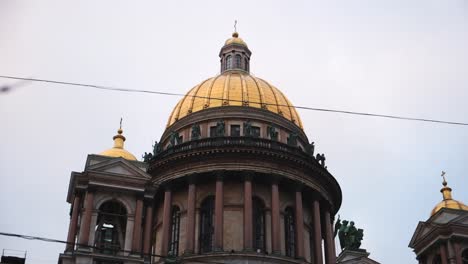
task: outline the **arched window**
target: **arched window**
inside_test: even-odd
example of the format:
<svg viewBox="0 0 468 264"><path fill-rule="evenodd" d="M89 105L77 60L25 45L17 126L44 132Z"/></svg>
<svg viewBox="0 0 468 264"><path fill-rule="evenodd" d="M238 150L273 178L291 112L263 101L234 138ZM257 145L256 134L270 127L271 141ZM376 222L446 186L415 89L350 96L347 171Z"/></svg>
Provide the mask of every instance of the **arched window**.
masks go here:
<svg viewBox="0 0 468 264"><path fill-rule="evenodd" d="M125 233L127 220L127 212L121 203L114 201L106 202L100 206L98 213L97 223L95 231L96 232L95 239L95 246L100 253L111 254L117 254L121 250L123 250L124 246Z"/></svg>
<svg viewBox="0 0 468 264"><path fill-rule="evenodd" d="M235 54L235 68L236 68L240 69L241 67L241 57L238 53L236 56Z"/></svg>
<svg viewBox="0 0 468 264"><path fill-rule="evenodd" d="M203 253L212 252L213 250L214 223L214 196L209 196L202 202L200 210L200 234L199 238L200 252Z"/></svg>
<svg viewBox="0 0 468 264"><path fill-rule="evenodd" d="M249 71L249 65L248 60L246 57L244 60L244 69L245 71Z"/></svg>
<svg viewBox="0 0 468 264"><path fill-rule="evenodd" d="M253 237L254 241L253 245L255 251L265 252L265 207L263 202L260 198L256 197L253 197L252 202L252 206L253 214L252 212L253 220Z"/></svg>
<svg viewBox="0 0 468 264"><path fill-rule="evenodd" d="M462 255L462 263L464 264L468 264L468 249L464 249L466 250L463 250Z"/></svg>
<svg viewBox="0 0 468 264"><path fill-rule="evenodd" d="M284 217L285 241L286 252L286 256L291 257L295 257L295 228L294 213L294 209L291 207L287 207L285 211Z"/></svg>
<svg viewBox="0 0 468 264"><path fill-rule="evenodd" d="M230 55L228 55L226 59L226 64L225 69L228 70L232 68L232 56Z"/></svg>
<svg viewBox="0 0 468 264"><path fill-rule="evenodd" d="M172 256L176 256L178 255L179 247L179 243L180 223L180 209L177 205L172 207L171 228L171 237L169 251Z"/></svg>

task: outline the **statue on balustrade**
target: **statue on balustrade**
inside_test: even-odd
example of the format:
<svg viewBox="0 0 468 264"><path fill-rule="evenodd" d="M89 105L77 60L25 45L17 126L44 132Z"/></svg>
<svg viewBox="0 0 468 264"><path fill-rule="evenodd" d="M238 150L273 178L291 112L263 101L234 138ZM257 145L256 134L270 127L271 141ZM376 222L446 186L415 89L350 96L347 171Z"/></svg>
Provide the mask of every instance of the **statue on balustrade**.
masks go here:
<svg viewBox="0 0 468 264"><path fill-rule="evenodd" d="M252 126L250 120L247 120L249 121L244 122L243 126L244 136L247 136L248 137L252 136Z"/></svg>
<svg viewBox="0 0 468 264"><path fill-rule="evenodd" d="M191 140L195 140L199 139L201 135L201 131L200 126L199 124L195 124L192 126L191 135Z"/></svg>
<svg viewBox="0 0 468 264"><path fill-rule="evenodd" d="M272 124L271 125L267 127L267 133L269 136L271 140L273 140L277 141L278 139L278 134L279 134L277 130L276 131L276 127Z"/></svg>
<svg viewBox="0 0 468 264"><path fill-rule="evenodd" d="M296 133L292 132L293 133L290 133L288 138L287 139L287 144L293 146L297 146L297 141L298 135Z"/></svg>
<svg viewBox="0 0 468 264"><path fill-rule="evenodd" d="M219 120L216 125L216 136L224 136L225 134L225 124L223 120Z"/></svg>
<svg viewBox="0 0 468 264"><path fill-rule="evenodd" d="M316 158L316 159L320 164L321 165L326 168L325 163L326 157L325 159L325 154L321 154L317 153Z"/></svg>
<svg viewBox="0 0 468 264"><path fill-rule="evenodd" d="M341 221L339 216L335 226L334 236L338 235L340 246L342 250L360 250L361 242L363 238L363 229L357 229L354 225L353 221L349 222L345 220Z"/></svg>

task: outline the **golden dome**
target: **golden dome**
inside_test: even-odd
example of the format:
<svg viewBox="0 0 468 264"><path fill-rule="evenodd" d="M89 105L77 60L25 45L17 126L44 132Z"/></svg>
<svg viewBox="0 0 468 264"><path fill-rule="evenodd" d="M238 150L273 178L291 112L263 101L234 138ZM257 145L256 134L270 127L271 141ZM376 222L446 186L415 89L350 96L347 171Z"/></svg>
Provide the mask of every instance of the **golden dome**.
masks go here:
<svg viewBox="0 0 468 264"><path fill-rule="evenodd" d="M247 45L243 39L241 38L239 38L239 36L237 32L235 32L232 34L232 38L227 39L225 42L225 46L231 44L237 44L242 45L247 47Z"/></svg>
<svg viewBox="0 0 468 264"><path fill-rule="evenodd" d="M437 204L431 212L431 216L435 214L440 210L443 208L447 208L468 211L468 206L464 205L462 202L452 199L452 193L451 195L452 188L448 187L445 179L444 177L443 185L444 187L440 190L443 195L443 201Z"/></svg>
<svg viewBox="0 0 468 264"><path fill-rule="evenodd" d="M127 139L122 135L123 131L121 128L118 130L118 134L113 137L114 143L114 144L113 148L104 151L98 154L101 155L111 157L121 157L128 160L137 160L135 156L126 150L124 148L124 141Z"/></svg>
<svg viewBox="0 0 468 264"><path fill-rule="evenodd" d="M172 112L167 125L169 127L177 121L193 113L206 109L211 108L233 106L240 106L264 109L282 116L295 124L302 129L302 123L298 114L294 107L282 92L272 85L261 79L250 75L245 71L229 70L220 75L206 80L193 88L181 99Z"/></svg>

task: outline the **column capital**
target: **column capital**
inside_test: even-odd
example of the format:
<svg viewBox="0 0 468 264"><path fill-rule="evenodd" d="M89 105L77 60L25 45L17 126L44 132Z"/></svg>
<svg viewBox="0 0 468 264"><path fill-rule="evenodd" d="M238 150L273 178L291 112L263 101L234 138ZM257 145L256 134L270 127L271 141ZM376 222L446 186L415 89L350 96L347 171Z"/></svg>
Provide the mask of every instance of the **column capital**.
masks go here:
<svg viewBox="0 0 468 264"><path fill-rule="evenodd" d="M187 183L190 184L196 184L197 182L197 180L198 174L194 173L195 174L188 175L187 178Z"/></svg>
<svg viewBox="0 0 468 264"><path fill-rule="evenodd" d="M217 181L222 181L224 178L226 174L226 170L217 170L219 171L215 171L214 174L216 178Z"/></svg>
<svg viewBox="0 0 468 264"><path fill-rule="evenodd" d="M300 182L296 182L294 185L295 191L298 192L298 191L301 192L305 189L305 185L304 184Z"/></svg>
<svg viewBox="0 0 468 264"><path fill-rule="evenodd" d="M172 191L173 187L173 184L169 182L167 183L163 183L160 187L164 192L168 191Z"/></svg>
<svg viewBox="0 0 468 264"><path fill-rule="evenodd" d="M254 171L243 171L244 180L248 181L252 181L253 177L254 177L255 173Z"/></svg>
<svg viewBox="0 0 468 264"><path fill-rule="evenodd" d="M269 179L270 179L272 184L278 184L280 180L281 177L277 175L270 175Z"/></svg>
<svg viewBox="0 0 468 264"><path fill-rule="evenodd" d="M145 185L144 195L145 199L150 199L150 200L154 199L154 197L157 191L157 187L153 185L147 185L146 187Z"/></svg>

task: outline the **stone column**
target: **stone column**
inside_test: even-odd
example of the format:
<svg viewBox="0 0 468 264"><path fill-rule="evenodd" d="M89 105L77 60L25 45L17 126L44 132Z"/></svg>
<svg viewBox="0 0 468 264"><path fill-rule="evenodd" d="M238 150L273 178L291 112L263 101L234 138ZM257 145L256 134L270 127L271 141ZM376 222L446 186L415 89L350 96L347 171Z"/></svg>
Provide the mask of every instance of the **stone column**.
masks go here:
<svg viewBox="0 0 468 264"><path fill-rule="evenodd" d="M315 263L323 263L322 248L321 220L320 215L320 204L318 200L319 199L314 199L312 206L313 231L313 241L314 245L313 248L313 252L310 253L313 254L313 258L315 261Z"/></svg>
<svg viewBox="0 0 468 264"><path fill-rule="evenodd" d="M166 256L167 256L169 250L170 234L171 224L172 194L170 189L166 188L164 196L163 216L162 231L161 255Z"/></svg>
<svg viewBox="0 0 468 264"><path fill-rule="evenodd" d="M448 259L447 250L445 242L441 242L440 247L439 249L442 262L442 264L448 264Z"/></svg>
<svg viewBox="0 0 468 264"><path fill-rule="evenodd" d="M447 240L448 259L448 262L451 264L456 264L456 255L455 255L453 243L449 240Z"/></svg>
<svg viewBox="0 0 468 264"><path fill-rule="evenodd" d="M132 245L134 221L134 216L127 215L127 222L125 234L124 250L126 251L124 254L124 256L128 256L130 253L132 249Z"/></svg>
<svg viewBox="0 0 468 264"><path fill-rule="evenodd" d="M136 202L135 218L133 234L132 248L132 252L135 253L141 253L141 234L142 220L143 204L143 200L139 197Z"/></svg>
<svg viewBox="0 0 468 264"><path fill-rule="evenodd" d="M186 254L194 254L195 252L195 226L196 214L195 216L196 210L196 187L195 183L193 179L191 179L189 183L188 189L187 206L187 212L186 243Z"/></svg>
<svg viewBox="0 0 468 264"><path fill-rule="evenodd" d="M80 194L75 194L75 195L72 207L72 213L70 221L66 247L65 251L71 251L74 249L76 233L77 229L77 225L80 208L80 204L81 200Z"/></svg>
<svg viewBox="0 0 468 264"><path fill-rule="evenodd" d="M223 210L224 208L223 200L224 196L223 189L223 179L221 174L218 174L216 179L216 183L215 206L215 212L214 235L214 250L217 251L222 251L223 249L223 223L224 219L223 214L224 214Z"/></svg>
<svg viewBox="0 0 468 264"><path fill-rule="evenodd" d="M244 181L244 237L244 250L248 251L252 251L253 249L253 222L252 215L253 211L252 206L252 179L251 175L246 175Z"/></svg>
<svg viewBox="0 0 468 264"><path fill-rule="evenodd" d="M333 228L331 222L330 208L326 208L324 211L325 236L325 247L326 263L329 264L336 264L336 259L335 246L333 234Z"/></svg>
<svg viewBox="0 0 468 264"><path fill-rule="evenodd" d="M295 194L295 212L296 240L296 257L300 259L304 259L304 224L303 211L302 196L302 192L300 188L297 188Z"/></svg>
<svg viewBox="0 0 468 264"><path fill-rule="evenodd" d="M92 214L93 210L94 196L94 192L89 190L88 190L86 194L85 203L85 209L83 217L83 224L80 229L80 237L79 244L82 245L90 245L89 241L90 227Z"/></svg>
<svg viewBox="0 0 468 264"><path fill-rule="evenodd" d="M455 254L456 264L463 264L462 261L462 254L460 244L458 241L455 241L453 244Z"/></svg>
<svg viewBox="0 0 468 264"><path fill-rule="evenodd" d="M278 183L276 180L272 183L271 188L271 226L272 248L272 254L275 254L280 255L281 253L281 243L280 238L281 240L280 229L280 207L279 194Z"/></svg>
<svg viewBox="0 0 468 264"><path fill-rule="evenodd" d="M150 255L151 240L152 230L152 226L153 206L153 200L151 200L147 202L145 217L144 236L143 252L146 258L149 253Z"/></svg>

